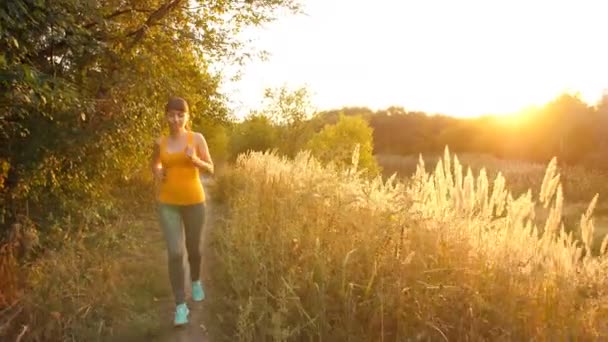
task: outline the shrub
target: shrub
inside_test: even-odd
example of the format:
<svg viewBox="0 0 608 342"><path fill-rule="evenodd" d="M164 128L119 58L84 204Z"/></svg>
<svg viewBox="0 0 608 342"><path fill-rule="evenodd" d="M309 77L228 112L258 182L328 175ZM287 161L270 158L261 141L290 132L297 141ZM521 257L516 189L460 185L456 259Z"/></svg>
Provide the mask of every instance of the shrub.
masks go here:
<svg viewBox="0 0 608 342"><path fill-rule="evenodd" d="M378 174L379 168L372 154L373 150L373 133L367 122L360 117L348 117L341 114L338 121L335 125L327 125L319 132L314 135L307 144L307 148L311 151L313 155L323 162L332 162L340 166L349 166L353 161L353 156L352 152L356 147L359 154L355 154L356 162L360 168L367 170L369 174L374 175Z"/></svg>

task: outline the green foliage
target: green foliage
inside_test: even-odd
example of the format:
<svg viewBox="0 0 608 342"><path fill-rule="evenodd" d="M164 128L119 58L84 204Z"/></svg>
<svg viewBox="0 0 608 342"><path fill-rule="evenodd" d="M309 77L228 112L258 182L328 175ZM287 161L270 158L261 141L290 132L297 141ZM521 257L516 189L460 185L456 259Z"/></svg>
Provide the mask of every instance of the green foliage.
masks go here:
<svg viewBox="0 0 608 342"><path fill-rule="evenodd" d="M454 151L461 153L487 153L501 158L522 160L544 163L556 155L561 163L574 165L579 164L596 167L607 168L608 150L608 93L597 106L589 106L576 95L564 94L542 106L506 116L495 116L489 115L477 118L459 118L408 111L399 107L392 107L382 110L374 111L364 108L346 108L345 111L355 115L359 113L367 120L374 131L374 155L417 155L421 153L441 153L446 144ZM335 122L337 110L320 113L311 120L310 124L317 129L323 122Z"/></svg>
<svg viewBox="0 0 608 342"><path fill-rule="evenodd" d="M265 90L262 113L270 117L278 127L278 136L281 143L278 147L280 152L288 156L293 157L299 151L300 151L313 132L308 121L312 115L313 111L310 92L307 88L302 87L291 89L286 86L273 89L271 88Z"/></svg>
<svg viewBox="0 0 608 342"><path fill-rule="evenodd" d="M265 104L264 113L272 118L276 122L280 124L292 125L300 123L307 119L311 116L311 96L309 90L305 86L291 90L286 85L275 89L271 88L266 89L264 94Z"/></svg>
<svg viewBox="0 0 608 342"><path fill-rule="evenodd" d="M442 131L457 124L459 120L454 118L436 115L437 116L428 116L424 113L418 112L409 112L401 108L392 107L386 110L381 110L374 113L370 116L370 125L374 130L374 142L376 154L416 154L426 152L433 152L440 151L446 145L442 145L438 138Z"/></svg>
<svg viewBox="0 0 608 342"><path fill-rule="evenodd" d="M373 132L366 121L360 117L349 117L341 115L338 121L335 125L327 125L319 132L314 135L307 144L307 148L319 159L324 162L334 162L338 165L343 166L351 165L353 161L353 152L358 145L359 151L357 161L360 168L366 169L372 175L379 173L379 168L372 154L373 148Z"/></svg>
<svg viewBox="0 0 608 342"><path fill-rule="evenodd" d="M198 116L193 119L192 129L203 134L208 144L211 155L215 163L223 163L227 161L229 156L229 140L227 130L228 123L224 120L219 120L205 116Z"/></svg>
<svg viewBox="0 0 608 342"><path fill-rule="evenodd" d="M218 126L208 135L207 140L209 146L210 152L215 163L224 163L228 160L229 156L229 140L227 130L225 126Z"/></svg>
<svg viewBox="0 0 608 342"><path fill-rule="evenodd" d="M261 0L251 1L221 0L202 1L168 0L13 0L0 2L0 248L3 259L12 260L13 245L23 245L27 241L16 233L24 223L41 231L32 235L40 238L35 253L45 257L16 261L4 269L15 281L0 281L0 297L15 289L30 288L9 320L2 319L1 334L29 326L26 340L97 340L100 334L111 334L116 326L111 318L128 316L130 301L151 298L148 294L137 299L125 286L131 273L146 284L134 287L140 295L150 283L139 271L156 274L140 264L134 273L113 252L128 247L135 252L127 238L135 233L128 222L117 222L115 226L129 230L118 234L103 223L117 213L116 208L128 208L133 212L141 212L139 205L148 205L154 191L144 176L153 139L163 132L164 103L170 95L184 96L190 104L194 126L208 137L213 156L220 160L226 157L227 150L225 98L218 91L222 73L216 66L241 64L253 54L238 34L245 27L269 22L283 9L298 11L298 0ZM5 303L0 303L0 311L6 312ZM87 238L86 244L71 242ZM134 182L143 186L136 188L129 186ZM136 326L126 318L132 331ZM56 301L48 301L49 292Z"/></svg>
<svg viewBox="0 0 608 342"><path fill-rule="evenodd" d="M235 126L231 134L230 143L230 153L233 160L240 154L249 151L264 151L278 147L278 135L277 129L269 117L262 115L252 115L243 122L236 125Z"/></svg>
<svg viewBox="0 0 608 342"><path fill-rule="evenodd" d="M313 129L316 132L320 131L325 125L330 124L334 124L338 122L340 116L359 116L363 118L369 122L378 116L370 109L362 107L346 107L341 109L335 110L322 111L314 114L313 117L309 120L309 124Z"/></svg>
<svg viewBox="0 0 608 342"><path fill-rule="evenodd" d="M250 54L237 34L245 27L271 21L279 9L299 10L295 0L263 0L251 2L231 1L136 0L127 2L114 0L81 1L69 0L15 0L1 2L0 7L0 159L2 165L0 195L0 204L7 207L0 221L7 225L22 213L33 216L38 222L50 213L57 215L68 212L78 216L82 203L107 199L111 189L120 180L132 178L144 169L153 139L162 132L163 105L169 95L181 95L189 101L195 121L214 122L213 128L203 127L219 156L225 155L226 140L220 127L226 116L223 96L218 91L220 75L209 70L212 63L242 63Z"/></svg>

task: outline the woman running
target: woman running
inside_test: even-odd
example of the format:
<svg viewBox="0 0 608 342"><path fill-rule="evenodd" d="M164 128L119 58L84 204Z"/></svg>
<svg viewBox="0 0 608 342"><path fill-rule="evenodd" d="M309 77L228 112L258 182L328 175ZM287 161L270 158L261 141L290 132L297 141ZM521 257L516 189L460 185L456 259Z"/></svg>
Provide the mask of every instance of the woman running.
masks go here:
<svg viewBox="0 0 608 342"><path fill-rule="evenodd" d="M166 105L165 115L169 128L169 136L158 138L155 142L151 162L152 171L159 188L157 197L160 222L167 247L169 276L176 305L174 324L178 326L188 323L189 310L185 299L185 271L183 262L184 248L184 241L189 263L192 283L192 300L201 302L205 296L200 277L201 252L200 247L201 236L205 220L205 193L199 177L199 171L214 173L214 167L206 141L202 134L193 132L186 128L189 118L189 109L186 100L173 96Z"/></svg>

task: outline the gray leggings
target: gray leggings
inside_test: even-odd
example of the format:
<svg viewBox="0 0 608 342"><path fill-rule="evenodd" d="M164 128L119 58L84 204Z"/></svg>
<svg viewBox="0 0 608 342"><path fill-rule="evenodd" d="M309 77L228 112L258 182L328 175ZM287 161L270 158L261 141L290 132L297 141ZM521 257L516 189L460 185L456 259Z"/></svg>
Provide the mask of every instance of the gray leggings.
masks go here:
<svg viewBox="0 0 608 342"><path fill-rule="evenodd" d="M179 205L172 205L159 203L159 210L160 221L166 243L168 256L168 267L170 280L174 295L175 301L178 304L185 303L185 271L183 262L184 250L184 231L185 233L185 245L187 252L190 269L190 273L192 281L199 280L200 276L201 253L200 246L201 237L205 219L205 207L204 203L183 206Z"/></svg>

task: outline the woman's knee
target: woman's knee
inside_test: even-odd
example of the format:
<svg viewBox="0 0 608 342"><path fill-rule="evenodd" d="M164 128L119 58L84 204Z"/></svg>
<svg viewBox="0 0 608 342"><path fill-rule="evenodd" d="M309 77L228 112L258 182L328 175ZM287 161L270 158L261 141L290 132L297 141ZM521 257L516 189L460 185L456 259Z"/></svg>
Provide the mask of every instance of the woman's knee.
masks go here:
<svg viewBox="0 0 608 342"><path fill-rule="evenodd" d="M200 248L192 248L188 250L188 258L191 259L196 259L201 258L201 252Z"/></svg>
<svg viewBox="0 0 608 342"><path fill-rule="evenodd" d="M168 253L168 258L171 263L177 262L181 263L183 259L184 255L183 250L169 250Z"/></svg>

